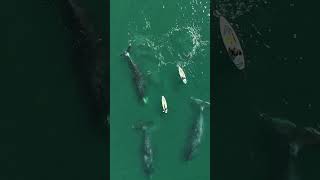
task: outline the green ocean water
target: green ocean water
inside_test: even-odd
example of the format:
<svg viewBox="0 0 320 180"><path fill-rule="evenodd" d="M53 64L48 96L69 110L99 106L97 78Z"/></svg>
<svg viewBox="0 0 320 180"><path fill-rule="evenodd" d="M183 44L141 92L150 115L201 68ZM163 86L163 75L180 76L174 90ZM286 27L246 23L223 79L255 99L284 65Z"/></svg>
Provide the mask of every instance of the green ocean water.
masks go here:
<svg viewBox="0 0 320 180"><path fill-rule="evenodd" d="M205 180L210 178L210 113L209 109L204 110L205 126L205 131L198 156L190 162L183 161L183 156L192 124L199 114L199 107L190 100L191 95L210 102L210 51L209 1L202 0L194 1L184 1L180 0L168 1L148 1L142 0L134 1L122 0L118 1L112 0L110 4L110 46L110 94L111 98L110 139L110 176L111 180L142 179L146 178L143 170L141 145L142 141L142 134L131 128L137 121L153 121L155 125L152 131L152 144L154 148L154 156L155 170L152 179L157 180L169 179L182 180L194 179ZM132 78L132 74L127 61L119 55L128 47L128 43L132 43L132 58L142 71L146 80L146 94L148 98L148 103L143 105L138 98ZM178 73L177 64L181 65L184 69L189 83L185 86L180 79ZM162 94L166 97L168 105L168 114L162 114L161 99Z"/></svg>
<svg viewBox="0 0 320 180"><path fill-rule="evenodd" d="M318 3L313 4L301 1L291 0L280 1L270 0L245 0L241 1L217 0L212 3L213 10L217 10L228 19L237 33L242 45L247 66L246 70L247 76L246 81L243 74L236 69L228 58L220 35L218 18L213 17L212 30L212 51L211 55L213 84L212 95L215 99L211 122L212 146L211 156L213 160L211 164L214 171L211 176L215 179L237 179L268 180L299 179L304 180L319 179L319 146L307 146L302 149L297 159L290 161L288 145L284 137L275 133L269 124L259 119L258 113L263 112L276 117L286 118L301 127L308 126L315 127L319 121L318 109L319 105L319 85L317 84L319 76L318 70L319 64L317 52L319 37L315 35L319 30L319 26L315 21L318 14Z"/></svg>

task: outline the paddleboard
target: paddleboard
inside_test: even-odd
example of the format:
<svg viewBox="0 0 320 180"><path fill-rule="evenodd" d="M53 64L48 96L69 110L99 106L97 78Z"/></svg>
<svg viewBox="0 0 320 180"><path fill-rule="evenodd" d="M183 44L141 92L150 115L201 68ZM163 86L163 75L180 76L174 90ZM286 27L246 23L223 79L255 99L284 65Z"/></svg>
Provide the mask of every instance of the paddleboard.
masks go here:
<svg viewBox="0 0 320 180"><path fill-rule="evenodd" d="M243 70L245 67L245 62L242 48L241 47L240 42L238 39L234 30L228 21L222 16L220 16L220 30L224 45L228 52L228 54L232 61L239 70Z"/></svg>
<svg viewBox="0 0 320 180"><path fill-rule="evenodd" d="M177 64L179 75L184 84L188 83L187 82L186 76L182 68L178 65Z"/></svg>
<svg viewBox="0 0 320 180"><path fill-rule="evenodd" d="M167 104L166 100L164 96L162 96L162 101L161 99L162 103L163 112L166 113L168 112Z"/></svg>

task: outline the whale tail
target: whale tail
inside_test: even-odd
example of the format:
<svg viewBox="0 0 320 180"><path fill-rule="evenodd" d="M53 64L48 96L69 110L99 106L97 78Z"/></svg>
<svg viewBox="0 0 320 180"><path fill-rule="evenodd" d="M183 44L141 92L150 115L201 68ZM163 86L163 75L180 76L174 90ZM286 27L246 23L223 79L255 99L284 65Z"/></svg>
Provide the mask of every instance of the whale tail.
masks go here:
<svg viewBox="0 0 320 180"><path fill-rule="evenodd" d="M284 135L292 139L296 135L297 129L297 128L296 124L288 120L283 118L273 117L270 116L265 113L259 113L260 118L261 118L269 123L271 123L273 129L275 129L277 133Z"/></svg>
<svg viewBox="0 0 320 180"><path fill-rule="evenodd" d="M130 57L130 53L132 48L132 46L130 43L128 47L127 48L120 56L129 57Z"/></svg>
<svg viewBox="0 0 320 180"><path fill-rule="evenodd" d="M205 110L203 109L210 106L210 102L204 101L200 99L194 97L190 97L190 99L194 101L194 102L200 106L201 111Z"/></svg>
<svg viewBox="0 0 320 180"><path fill-rule="evenodd" d="M297 125L292 122L288 120L280 118L270 116L265 113L258 112L261 119L271 124L272 129L273 129L279 134L287 138L288 138L289 148L289 152L292 157L297 157L299 150L300 152L301 146L303 144L298 143L298 141L296 141L297 129Z"/></svg>
<svg viewBox="0 0 320 180"><path fill-rule="evenodd" d="M294 157L297 157L300 151L304 146L309 145L319 145L320 143L320 133L317 129L310 127L299 128L297 125L290 121L285 119L271 117L264 113L259 113L260 117L267 121L271 122L272 126L276 131L278 133L288 138L289 144L290 155Z"/></svg>

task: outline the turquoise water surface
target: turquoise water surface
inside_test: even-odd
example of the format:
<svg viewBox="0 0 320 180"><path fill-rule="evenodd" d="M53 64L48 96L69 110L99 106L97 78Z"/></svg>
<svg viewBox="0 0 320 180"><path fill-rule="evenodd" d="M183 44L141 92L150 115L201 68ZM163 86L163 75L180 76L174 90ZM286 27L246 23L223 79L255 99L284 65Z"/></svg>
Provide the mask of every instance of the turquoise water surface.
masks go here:
<svg viewBox="0 0 320 180"><path fill-rule="evenodd" d="M210 114L209 109L204 110L205 128L204 135L198 155L191 162L184 162L183 157L192 124L196 119L199 113L199 107L190 100L191 95L209 102L210 96L210 52L209 1L204 0L192 1L175 0L171 1L147 1L143 0L135 1L122 0L118 1L112 0L110 4L110 36L111 40L110 55L110 67L111 71L110 86L111 105L110 140L110 171L112 180L137 179L146 178L143 170L141 145L142 141L142 134L131 128L137 121L153 121L155 125L151 133L154 150L154 157L155 171L151 179L158 180L168 179L181 180L195 179L200 180L210 179ZM144 105L138 98L132 78L132 74L127 61L119 55L127 48L129 43L133 44L131 56L142 72L146 80L146 94L148 98L148 103ZM177 64L184 68L189 83L185 86L178 76ZM162 113L161 102L162 94L166 97L168 105L168 114Z"/></svg>

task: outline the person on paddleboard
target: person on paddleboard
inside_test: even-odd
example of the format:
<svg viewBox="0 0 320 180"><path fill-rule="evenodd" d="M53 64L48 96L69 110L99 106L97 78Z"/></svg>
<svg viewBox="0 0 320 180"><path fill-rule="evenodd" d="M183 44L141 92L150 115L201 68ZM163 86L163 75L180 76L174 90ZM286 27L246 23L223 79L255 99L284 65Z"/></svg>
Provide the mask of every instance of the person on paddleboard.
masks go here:
<svg viewBox="0 0 320 180"><path fill-rule="evenodd" d="M228 50L231 55L235 58L237 56L243 55L242 54L242 53L240 49L232 48L232 50L229 46Z"/></svg>

